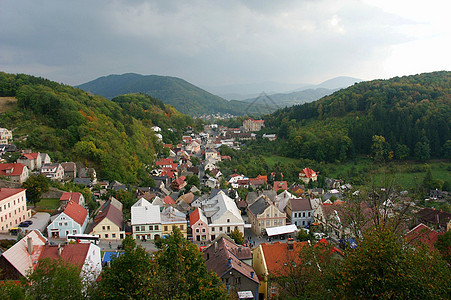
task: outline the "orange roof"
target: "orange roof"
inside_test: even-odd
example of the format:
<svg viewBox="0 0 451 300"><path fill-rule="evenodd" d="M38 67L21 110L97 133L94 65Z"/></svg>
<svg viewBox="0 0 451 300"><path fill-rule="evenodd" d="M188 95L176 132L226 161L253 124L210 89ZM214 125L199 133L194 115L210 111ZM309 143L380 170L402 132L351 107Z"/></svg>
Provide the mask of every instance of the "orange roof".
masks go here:
<svg viewBox="0 0 451 300"><path fill-rule="evenodd" d="M60 201L69 201L71 200L77 203L78 204L80 204L80 201L82 194L78 192L63 192L62 196L60 197Z"/></svg>
<svg viewBox="0 0 451 300"><path fill-rule="evenodd" d="M288 250L288 243L274 242L276 243L270 244L264 243L260 245L262 249L268 270L270 272L280 273L287 269L285 264L294 262L299 265L300 261L299 254L300 249L308 244L308 242L293 242L293 250Z"/></svg>
<svg viewBox="0 0 451 300"><path fill-rule="evenodd" d="M26 153L28 154L23 154L22 156L30 160L34 160L38 158L39 157L39 153Z"/></svg>
<svg viewBox="0 0 451 300"><path fill-rule="evenodd" d="M23 173L24 165L20 163L9 163L5 164L0 164L0 174L6 176L19 176Z"/></svg>
<svg viewBox="0 0 451 300"><path fill-rule="evenodd" d="M169 158L165 158L167 159L161 159L155 162L155 165L172 165L173 163L173 159Z"/></svg>
<svg viewBox="0 0 451 300"><path fill-rule="evenodd" d="M300 172L300 176L304 176L308 178L311 178L317 176L317 173L311 169L309 168L305 168Z"/></svg>
<svg viewBox="0 0 451 300"><path fill-rule="evenodd" d="M287 190L288 188L287 181L275 181L273 187L274 185L274 189L276 192L281 189Z"/></svg>
<svg viewBox="0 0 451 300"><path fill-rule="evenodd" d="M263 179L265 182L266 184L267 180L267 175L259 175L255 178L258 179Z"/></svg>
<svg viewBox="0 0 451 300"><path fill-rule="evenodd" d="M190 215L190 222L191 226L197 222L200 218L199 208L196 208Z"/></svg>
<svg viewBox="0 0 451 300"><path fill-rule="evenodd" d="M175 202L170 196L166 196L163 200L164 203L171 205L175 204Z"/></svg>
<svg viewBox="0 0 451 300"><path fill-rule="evenodd" d="M88 211L77 203L73 201L70 200L66 206L66 207L63 212L68 216L74 220L76 222L82 226L88 214Z"/></svg>

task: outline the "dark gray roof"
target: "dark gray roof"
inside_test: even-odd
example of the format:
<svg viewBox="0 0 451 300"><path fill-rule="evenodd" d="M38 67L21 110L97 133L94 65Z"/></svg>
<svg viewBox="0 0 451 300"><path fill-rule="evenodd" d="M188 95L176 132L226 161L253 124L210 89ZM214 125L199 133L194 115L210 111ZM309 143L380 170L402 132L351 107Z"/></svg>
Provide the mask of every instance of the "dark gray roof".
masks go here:
<svg viewBox="0 0 451 300"><path fill-rule="evenodd" d="M256 216L264 212L266 208L267 208L271 205L268 203L267 204L266 197L263 195L262 195L258 198L257 198L255 202L251 204L248 208L252 213L252 214Z"/></svg>

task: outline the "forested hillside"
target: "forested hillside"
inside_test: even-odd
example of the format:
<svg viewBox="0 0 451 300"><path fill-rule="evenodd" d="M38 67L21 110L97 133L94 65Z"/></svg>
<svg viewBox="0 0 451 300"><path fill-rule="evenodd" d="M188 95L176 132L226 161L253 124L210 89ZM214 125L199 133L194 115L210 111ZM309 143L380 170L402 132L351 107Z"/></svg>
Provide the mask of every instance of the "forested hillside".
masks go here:
<svg viewBox="0 0 451 300"><path fill-rule="evenodd" d="M182 79L176 77L152 75L143 76L138 74L129 73L127 74L105 76L77 86L86 91L112 99L120 95L132 93L141 93L146 94L161 100L166 104L171 104L178 110L183 113L193 116L199 116L203 114L222 113L229 113L235 115L244 115L248 110L251 114L257 112L251 108L248 109L249 104L238 101L230 102L206 91Z"/></svg>
<svg viewBox="0 0 451 300"><path fill-rule="evenodd" d="M359 83L314 102L279 110L266 118L267 131L277 132L279 138L283 139L279 144L279 153L290 157L314 159L318 161L327 161L344 160L358 154L372 155L384 160L414 158L418 160L426 160L432 157L450 157L451 147L451 72L442 71L411 76L397 77L387 80L377 80Z"/></svg>
<svg viewBox="0 0 451 300"><path fill-rule="evenodd" d="M13 137L22 139L15 142L21 147L49 153L54 161L79 161L88 166L95 167L101 178L114 179L128 183L149 183L150 180L145 167L153 162L155 153L161 148L150 126L159 125L165 132L169 128L182 129L189 125L194 125L193 119L176 111L173 107L167 106L160 101L145 95L126 95L111 101L99 96L94 96L78 89L41 78L20 74L16 75L12 74L0 73L0 97L17 97L17 106L0 115L0 126L13 130ZM169 134L167 142L172 142ZM173 136L175 142L178 138Z"/></svg>

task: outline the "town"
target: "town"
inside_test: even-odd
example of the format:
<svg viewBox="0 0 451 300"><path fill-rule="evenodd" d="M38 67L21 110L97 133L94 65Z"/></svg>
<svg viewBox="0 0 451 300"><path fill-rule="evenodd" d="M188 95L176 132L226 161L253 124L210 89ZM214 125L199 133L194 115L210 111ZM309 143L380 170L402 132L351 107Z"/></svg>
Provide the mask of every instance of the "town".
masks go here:
<svg viewBox="0 0 451 300"><path fill-rule="evenodd" d="M417 206L405 191L377 188L367 202L359 202L358 206L351 200L363 193L342 180L327 177L324 187L311 187L311 183L318 180L318 172L307 167L298 170L299 176L296 182L283 181L283 174L259 175L253 179L238 173L223 176L220 164L229 160L231 156L220 154L224 147L239 150L243 142L257 138L256 134L265 126L264 121L247 118L240 128L229 128L215 124L205 125L204 131L196 133L188 127L179 144L164 144L160 127L153 127L156 136L163 145L165 155L158 157L149 171L156 185L133 187L114 180L109 182L97 178L95 169L77 162L52 162L50 155L27 149L18 149L14 144L12 130L0 128L0 149L3 157L19 152L16 162L0 164L1 185L0 194L0 217L1 239L14 242L0 255L1 280L20 280L28 277L43 258L61 259L79 266L80 276L94 282L123 250L122 240L131 237L150 254L158 251L154 242L166 239L176 231L201 251L207 269L216 272L232 299L269 299L277 296L284 288L275 280L268 280L273 275L300 260L294 253L311 244L327 245L335 259L343 259L349 249L358 248L363 228L373 225L374 216L388 219L398 214L409 212L398 226L406 240L413 245L423 243L433 248L439 236L451 229L451 214L441 210ZM70 182L82 189L89 189L93 199L85 199L83 193L52 188L41 198L60 198L56 210L38 209L30 201L30 190L24 188L28 179L38 175L62 184ZM135 199L128 207L113 195L121 191L133 192ZM277 141L276 134L267 133L260 138ZM362 218L357 221L350 215L357 210ZM89 209L88 201L95 201L94 211Z"/></svg>

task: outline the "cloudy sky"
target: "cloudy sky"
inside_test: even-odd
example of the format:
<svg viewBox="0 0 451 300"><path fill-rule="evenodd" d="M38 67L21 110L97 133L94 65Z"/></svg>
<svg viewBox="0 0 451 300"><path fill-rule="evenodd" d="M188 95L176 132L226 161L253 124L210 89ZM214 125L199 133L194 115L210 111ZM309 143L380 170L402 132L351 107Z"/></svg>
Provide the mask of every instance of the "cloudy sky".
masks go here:
<svg viewBox="0 0 451 300"><path fill-rule="evenodd" d="M0 0L0 71L38 75L60 82L73 85L83 83L105 75L132 72L146 75L151 74L177 76L199 86L214 86L271 81L287 83L318 83L337 76L349 76L368 80L440 70L451 70L451 0L330 0L266 1L260 0L192 1L88 0L67 1Z"/></svg>

